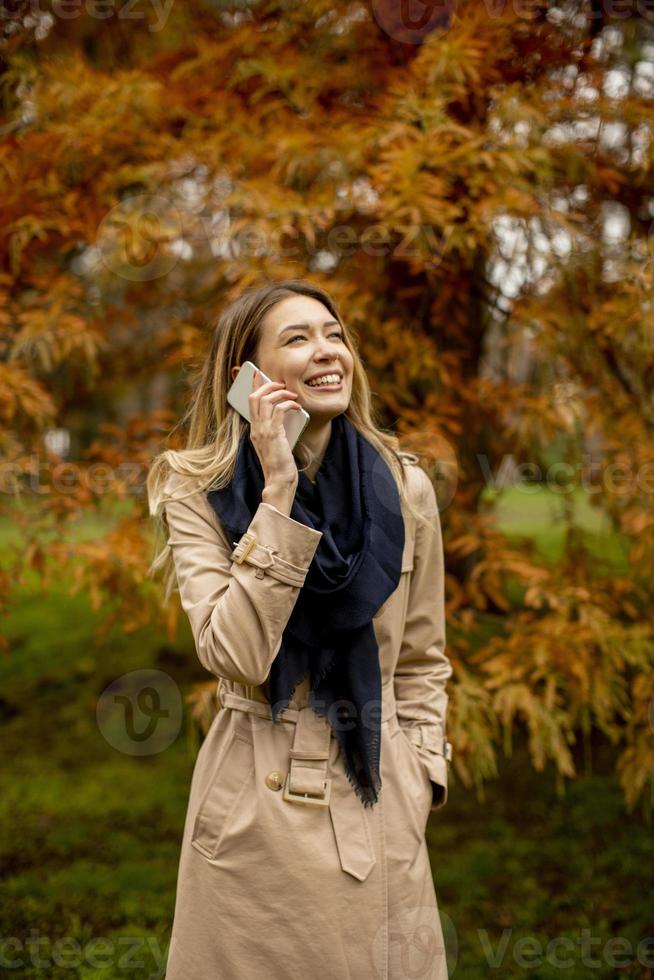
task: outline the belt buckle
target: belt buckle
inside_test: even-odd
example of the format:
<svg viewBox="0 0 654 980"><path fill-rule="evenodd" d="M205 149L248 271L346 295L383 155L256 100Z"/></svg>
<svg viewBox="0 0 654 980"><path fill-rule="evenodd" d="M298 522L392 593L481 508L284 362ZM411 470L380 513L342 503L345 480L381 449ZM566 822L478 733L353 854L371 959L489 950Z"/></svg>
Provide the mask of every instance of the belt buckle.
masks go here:
<svg viewBox="0 0 654 980"><path fill-rule="evenodd" d="M295 793L290 790L290 770L286 776L283 794L283 799L290 802L306 805L328 806L331 792L331 785L332 781L330 777L324 779L325 790L323 796L319 797L309 794Z"/></svg>

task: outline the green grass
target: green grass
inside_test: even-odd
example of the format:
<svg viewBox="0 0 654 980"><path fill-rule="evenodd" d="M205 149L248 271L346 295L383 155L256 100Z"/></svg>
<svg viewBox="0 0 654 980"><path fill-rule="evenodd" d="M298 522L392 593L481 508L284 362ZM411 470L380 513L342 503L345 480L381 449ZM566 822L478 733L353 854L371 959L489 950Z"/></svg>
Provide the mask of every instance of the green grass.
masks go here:
<svg viewBox="0 0 654 980"><path fill-rule="evenodd" d="M27 940L30 930L45 940L33 955L21 945L22 967L6 974L24 977L161 977L172 919L179 847L194 760L182 718L164 750L148 756L128 755L105 739L96 719L96 706L108 684L129 672L148 668L165 672L183 692L208 677L196 659L186 619L172 647L158 630L143 630L128 637L116 630L101 647L93 644L95 616L85 596L65 595L66 577L62 575L60 591L46 597L22 593L4 627L11 649L0 661L0 706L5 764L0 807L0 862L3 868L2 936ZM95 962L92 944L106 936L111 946L97 945ZM56 942L68 936L66 946L58 951ZM17 955L11 946L6 954L10 961ZM39 956L50 964L37 967Z"/></svg>
<svg viewBox="0 0 654 980"><path fill-rule="evenodd" d="M574 535L574 545L584 550L592 560L590 567L594 574L602 577L625 576L629 574L628 538L613 529L610 517L591 504L591 499L582 488L564 494L557 493L540 486L522 488L509 488L498 493L488 490L483 494L480 507L493 512L499 529L508 539L533 545L535 561L552 567L562 560L570 543L570 535ZM516 607L522 606L525 588L515 575L507 575L505 585L506 597Z"/></svg>
<svg viewBox="0 0 654 980"><path fill-rule="evenodd" d="M607 572L623 573L628 570L627 551L628 538L615 531L608 515L593 505L588 494L579 488L565 494L552 491L540 486L525 488L508 488L496 494L488 490L483 497L483 505L494 509L498 527L509 537L524 538L534 542L540 555L549 562L556 563L564 555L568 530L571 526L579 533L585 547L594 558L600 561Z"/></svg>
<svg viewBox="0 0 654 980"><path fill-rule="evenodd" d="M513 978L536 977L540 980L633 977L645 977L646 952L637 948L642 939L653 934L654 887L651 872L654 861L654 843L651 827L644 826L637 816L625 814L621 792L613 774L613 750L599 743L595 748L597 774L580 777L568 785L563 799L557 797L553 772L536 773L530 765L522 740L510 759L501 759L501 777L485 786L483 803L452 778L447 805L430 816L428 844L445 935L450 973L458 980L476 980L487 977ZM620 970L612 965L611 951L620 938L624 943ZM593 967L584 956L583 934L592 938ZM570 961L564 969L556 959Z"/></svg>
<svg viewBox="0 0 654 980"><path fill-rule="evenodd" d="M0 659L0 711L5 765L0 805L0 857L3 869L2 937L46 939L36 951L49 965L42 965L22 947L23 966L6 974L24 977L141 978L161 976L173 915L178 858L193 763L183 724L173 731L169 746L151 755L127 755L104 738L96 718L97 702L113 679L146 667L166 672L183 693L208 676L198 663L185 616L173 645L155 627L126 637L117 631L100 646L93 643L95 617L85 596L66 596L64 575L60 590L47 597L21 592L3 629L10 641L10 653ZM487 785L483 801L459 783L452 768L449 804L432 815L428 829L431 862L445 931L451 975L459 980L493 977L580 978L645 977L635 958L638 940L654 932L651 868L654 863L652 830L624 811L610 747L595 746L596 772L569 785L565 798L557 797L553 772L535 773L529 764L523 738L516 737L513 757L501 760L501 778ZM559 543L547 500L508 493L497 503L501 526L509 533L534 535L551 556ZM545 955L548 942L570 939L570 967L557 966ZM605 944L614 936L632 944L621 968L611 966ZM588 534L605 543L612 539L581 502L577 513ZM116 516L110 507L104 517L80 521L76 534L92 535ZM586 928L598 966L587 966L579 943ZM77 966L70 967L72 942L79 942ZM14 530L0 524L0 541L8 542ZM535 964L534 943L542 944L542 963ZM56 940L70 936L68 946L57 951ZM530 943L520 964L520 941ZM499 947L496 967L488 958Z"/></svg>

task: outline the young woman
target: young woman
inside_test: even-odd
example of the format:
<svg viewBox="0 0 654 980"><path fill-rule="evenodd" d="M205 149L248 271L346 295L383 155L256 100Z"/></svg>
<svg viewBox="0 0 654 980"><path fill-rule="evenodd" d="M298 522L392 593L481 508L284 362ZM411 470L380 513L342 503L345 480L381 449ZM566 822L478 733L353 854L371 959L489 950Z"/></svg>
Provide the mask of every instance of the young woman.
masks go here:
<svg viewBox="0 0 654 980"><path fill-rule="evenodd" d="M375 424L368 382L356 345L329 294L305 280L288 280L248 289L221 315L190 407L187 449L162 453L147 477L151 514L164 516L169 539L153 570L171 556L165 596L176 580L202 665L218 679L219 707L195 763L182 845L166 980L290 980L447 978L443 935L425 838L428 815L447 801L449 745L446 739L447 681L453 671L445 650L443 553L439 514L433 484L415 456L398 451L398 439ZM255 376L249 400L251 425L226 402L227 391L245 359L253 361L272 381ZM282 422L299 404L311 420L292 452Z"/></svg>

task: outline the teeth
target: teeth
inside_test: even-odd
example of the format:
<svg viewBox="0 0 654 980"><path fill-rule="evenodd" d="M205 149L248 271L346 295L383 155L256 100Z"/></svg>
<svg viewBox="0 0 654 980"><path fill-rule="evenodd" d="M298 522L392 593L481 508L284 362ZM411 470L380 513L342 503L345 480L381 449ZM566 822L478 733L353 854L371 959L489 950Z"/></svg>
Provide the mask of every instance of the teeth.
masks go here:
<svg viewBox="0 0 654 980"><path fill-rule="evenodd" d="M336 383L340 381L339 375L326 375L308 382L306 383L312 386L318 386L321 384Z"/></svg>

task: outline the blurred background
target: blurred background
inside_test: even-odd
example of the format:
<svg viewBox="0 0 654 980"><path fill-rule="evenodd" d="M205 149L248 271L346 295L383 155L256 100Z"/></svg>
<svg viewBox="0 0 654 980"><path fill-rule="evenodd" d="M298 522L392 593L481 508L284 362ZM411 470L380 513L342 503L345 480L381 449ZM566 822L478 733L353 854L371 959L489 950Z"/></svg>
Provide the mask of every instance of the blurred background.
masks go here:
<svg viewBox="0 0 654 980"><path fill-rule="evenodd" d="M654 970L654 609L654 247L654 8L650 3L564 2L248 0L5 0L0 10L0 713L2 728L0 967L10 977L161 978L170 935L181 834L195 754L210 720L215 682L200 665L176 595L167 606L147 568L162 542L149 517L144 484L150 461L161 450L185 444L180 422L220 310L247 286L264 278L308 277L331 291L359 344L383 424L420 458L437 487L445 545L448 651L454 665L447 730L454 748L448 805L430 816L428 840L451 977L645 978Z"/></svg>

